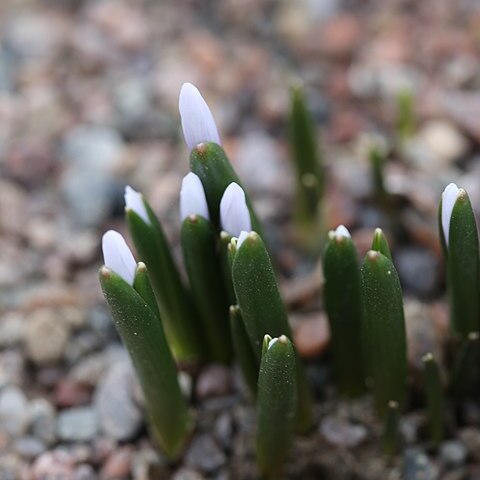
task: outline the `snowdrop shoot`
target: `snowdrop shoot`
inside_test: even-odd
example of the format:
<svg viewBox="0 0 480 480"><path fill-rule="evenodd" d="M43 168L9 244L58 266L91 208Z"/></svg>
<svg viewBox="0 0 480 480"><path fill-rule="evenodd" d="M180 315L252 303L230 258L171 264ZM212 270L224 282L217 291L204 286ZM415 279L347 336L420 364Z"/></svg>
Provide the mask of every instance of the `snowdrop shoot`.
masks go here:
<svg viewBox="0 0 480 480"><path fill-rule="evenodd" d="M190 215L197 215L201 216L207 220L210 220L207 201L204 189L200 179L195 173L189 172L183 179L180 194L180 218L182 222Z"/></svg>
<svg viewBox="0 0 480 480"><path fill-rule="evenodd" d="M181 122L185 141L189 149L191 150L200 143L208 142L212 142L220 145L221 143L218 131L210 109L199 91L192 83L184 83L181 89L179 100L179 109L181 118Z"/></svg>
<svg viewBox="0 0 480 480"><path fill-rule="evenodd" d="M442 200L441 219L442 227L446 245L448 246L449 239L450 223L453 210L455 204L461 192L455 183L450 183L445 189L442 195Z"/></svg>
<svg viewBox="0 0 480 480"><path fill-rule="evenodd" d="M252 227L251 222L250 213L246 201L244 190L236 183L232 182L226 189L220 203L220 217L222 229L231 235L238 237L242 231L250 231Z"/></svg>
<svg viewBox="0 0 480 480"><path fill-rule="evenodd" d="M102 246L105 266L107 267L126 281L129 285L133 285L134 281L137 264L130 250L121 234L113 230L109 230L103 235Z"/></svg>
<svg viewBox="0 0 480 480"><path fill-rule="evenodd" d="M144 202L142 193L136 191L131 187L127 185L125 188L125 192L124 196L126 209L130 209L140 216L147 224L151 224Z"/></svg>

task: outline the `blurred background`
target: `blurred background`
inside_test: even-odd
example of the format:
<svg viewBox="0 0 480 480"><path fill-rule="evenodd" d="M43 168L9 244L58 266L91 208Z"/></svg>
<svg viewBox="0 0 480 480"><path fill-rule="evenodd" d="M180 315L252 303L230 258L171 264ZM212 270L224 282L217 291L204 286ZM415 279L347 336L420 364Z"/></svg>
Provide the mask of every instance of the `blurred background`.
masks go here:
<svg viewBox="0 0 480 480"><path fill-rule="evenodd" d="M436 329L419 334L423 343L445 329L446 310L443 300L443 275L436 228L436 209L443 187L452 180L468 190L475 210L480 214L480 93L480 3L474 0L443 1L289 0L157 1L1 0L0 15L0 479L51 478L82 479L147 478L152 465L161 465L161 458L147 441L138 392L99 290L100 236L109 227L123 232L123 190L127 183L146 194L175 246L178 238L178 197L181 180L188 170L188 154L179 128L178 95L183 82L193 82L204 95L216 119L225 148L264 220L287 302L297 310L294 316L304 356L319 356L329 340L324 317L319 310L318 285L311 277L316 262L299 250L293 239L291 219L294 183L286 135L290 85L302 80L321 140L327 172L327 227L343 223L352 230L362 253L367 249L374 226L383 226L389 236L389 218L371 202L371 168L364 150L369 138L389 144L396 123L399 93L409 91L414 99L415 127L399 156L394 151L385 169L386 188L402 202L396 214L406 234L390 239L405 292L407 316L417 330L431 317ZM206 433L187 454L186 466L209 478L227 478L234 418L227 409L215 416L215 440ZM192 378L184 376L197 401L235 397L235 380L228 369L204 372L192 388Z"/></svg>

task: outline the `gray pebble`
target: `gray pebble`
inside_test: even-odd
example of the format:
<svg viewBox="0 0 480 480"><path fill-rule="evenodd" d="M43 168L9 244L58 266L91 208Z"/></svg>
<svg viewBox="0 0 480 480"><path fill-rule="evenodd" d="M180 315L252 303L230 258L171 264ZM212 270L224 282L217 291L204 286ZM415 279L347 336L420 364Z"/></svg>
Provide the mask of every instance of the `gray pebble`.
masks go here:
<svg viewBox="0 0 480 480"><path fill-rule="evenodd" d="M95 396L95 405L98 412L100 425L103 431L109 436L117 440L128 440L132 438L137 434L143 423L143 414L133 398L133 373L131 367L128 363L121 363L110 369L106 375L99 384Z"/></svg>
<svg viewBox="0 0 480 480"><path fill-rule="evenodd" d="M212 473L224 466L227 460L225 454L220 449L211 436L207 434L203 434L194 438L185 456L185 464L189 467L200 470L205 473Z"/></svg>
<svg viewBox="0 0 480 480"><path fill-rule="evenodd" d="M5 432L12 437L20 437L26 430L29 423L29 415L28 402L22 391L18 387L10 386L1 391L0 396L0 430Z"/></svg>
<svg viewBox="0 0 480 480"><path fill-rule="evenodd" d="M94 438L98 430L98 418L95 410L91 407L79 407L77 408L70 408L59 413L57 420L57 435L62 441L81 442L88 441Z"/></svg>
<svg viewBox="0 0 480 480"><path fill-rule="evenodd" d="M33 436L25 436L17 440L14 445L15 451L23 458L27 460L31 460L37 457L41 454L46 450L46 445L37 438Z"/></svg>
<svg viewBox="0 0 480 480"><path fill-rule="evenodd" d="M444 441L440 447L440 456L442 461L446 466L454 468L461 466L465 463L468 453L465 445L461 442L457 440Z"/></svg>
<svg viewBox="0 0 480 480"><path fill-rule="evenodd" d="M427 455L419 448L409 448L405 450L404 459L404 480L436 480L439 478L438 469L431 461Z"/></svg>
<svg viewBox="0 0 480 480"><path fill-rule="evenodd" d="M34 436L46 444L49 445L53 444L56 440L56 412L54 407L46 399L34 399L30 404L31 429Z"/></svg>

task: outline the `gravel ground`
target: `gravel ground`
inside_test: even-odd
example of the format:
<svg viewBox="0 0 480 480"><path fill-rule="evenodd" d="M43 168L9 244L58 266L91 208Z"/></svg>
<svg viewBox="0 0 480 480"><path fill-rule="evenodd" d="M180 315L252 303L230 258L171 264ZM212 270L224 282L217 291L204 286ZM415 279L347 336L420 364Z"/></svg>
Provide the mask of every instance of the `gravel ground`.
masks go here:
<svg viewBox="0 0 480 480"><path fill-rule="evenodd" d="M119 341L100 292L97 276L101 233L111 227L123 232L123 187L128 183L147 194L178 254L178 196L181 179L188 169L188 153L180 135L177 102L181 84L187 80L199 86L215 114L227 152L252 196L265 225L287 303L291 309L299 351L307 359L310 377L318 395L316 432L295 442L288 478L448 479L480 479L480 407L476 404L464 405L465 426L457 426L435 455L422 442L423 415L415 402L402 420L403 452L389 461L378 455L380 429L366 400L347 405L335 400L326 350L329 337L319 295L321 281L313 261L294 244L291 217L293 183L285 132L289 85L298 78L303 79L323 143L328 174L327 225L333 227L342 222L351 229L362 253L368 248L374 226L386 227L405 292L411 369L417 372L422 353L440 350L447 331L442 264L436 229L436 208L443 186L454 180L467 189L475 209L480 215L480 93L480 7L473 1L248 0L151 2L146 0L64 1L2 0L0 10L0 480L222 479L255 477L252 446L255 420L251 404L237 371L212 364L197 372L183 372L182 383L198 412L198 425L181 462L171 467L149 439L144 419L141 395L126 354ZM389 143L395 123L395 99L405 87L413 91L418 125L400 154L394 151L386 170L387 187L401 202L394 215L404 234L397 237L390 217L372 202L370 171L365 155L366 139L374 135Z"/></svg>

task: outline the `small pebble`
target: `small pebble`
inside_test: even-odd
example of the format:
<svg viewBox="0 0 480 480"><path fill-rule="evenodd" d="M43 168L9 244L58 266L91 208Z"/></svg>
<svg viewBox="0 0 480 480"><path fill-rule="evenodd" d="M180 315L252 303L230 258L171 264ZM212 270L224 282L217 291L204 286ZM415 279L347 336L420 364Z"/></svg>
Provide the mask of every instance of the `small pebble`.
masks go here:
<svg viewBox="0 0 480 480"><path fill-rule="evenodd" d="M232 378L231 371L229 368L219 365L210 365L203 369L198 378L196 386L196 395L201 401L209 398L228 395L232 390Z"/></svg>
<svg viewBox="0 0 480 480"><path fill-rule="evenodd" d="M213 473L227 463L227 458L217 445L211 436L207 434L203 434L195 437L192 442L185 456L185 465L194 469L198 469L207 474Z"/></svg>
<svg viewBox="0 0 480 480"><path fill-rule="evenodd" d="M367 437L367 430L363 425L353 424L347 421L331 417L323 419L320 426L320 431L326 440L333 445L343 447L352 448L361 444Z"/></svg>
<svg viewBox="0 0 480 480"><path fill-rule="evenodd" d="M64 410L59 413L57 420L57 426L56 431L59 438L64 441L71 442L86 442L92 440L98 432L98 417L96 411L91 407L77 407Z"/></svg>
<svg viewBox="0 0 480 480"><path fill-rule="evenodd" d="M0 392L0 431L3 431L13 437L19 437L25 432L29 424L29 413L28 402L22 390L11 385Z"/></svg>
<svg viewBox="0 0 480 480"><path fill-rule="evenodd" d="M45 445L38 439L32 436L27 436L18 439L15 443L14 447L17 453L23 458L27 460L31 460L37 457L45 451L46 449Z"/></svg>
<svg viewBox="0 0 480 480"><path fill-rule="evenodd" d="M440 456L443 463L448 467L452 468L456 468L461 466L465 463L468 453L466 448L464 444L457 440L450 440L442 443L440 447Z"/></svg>

